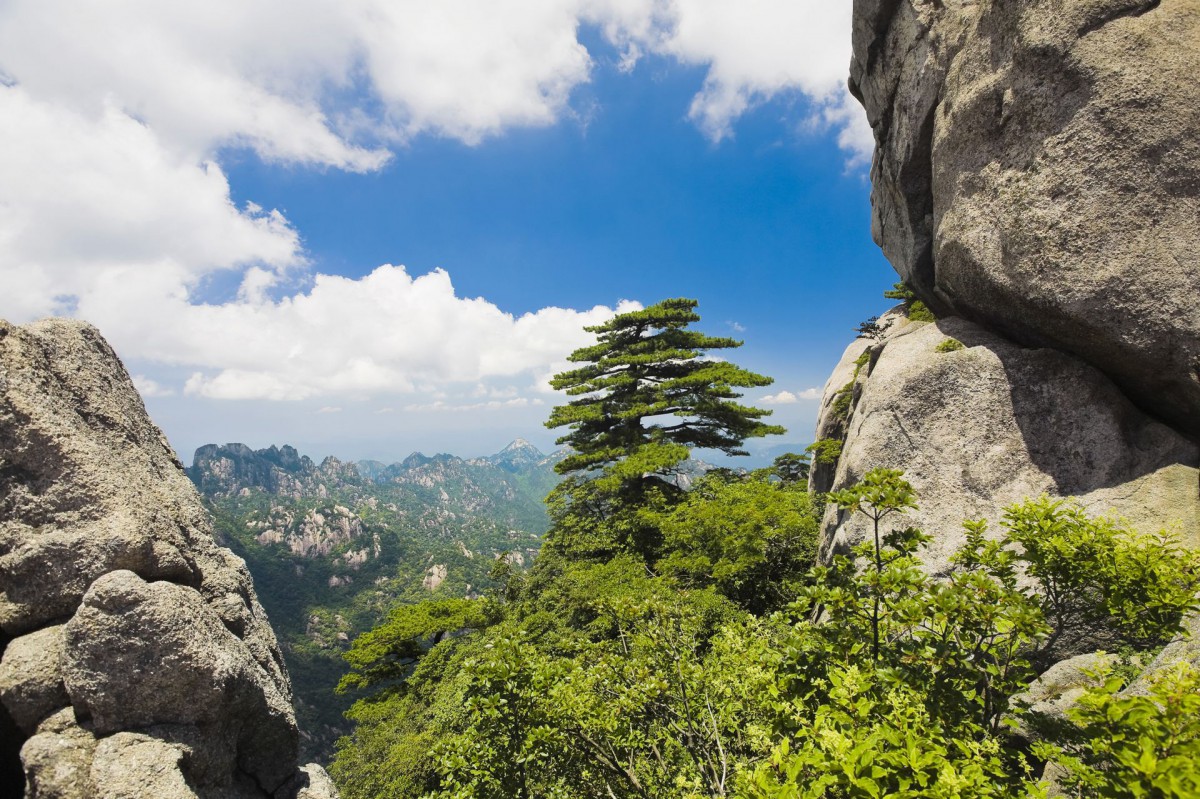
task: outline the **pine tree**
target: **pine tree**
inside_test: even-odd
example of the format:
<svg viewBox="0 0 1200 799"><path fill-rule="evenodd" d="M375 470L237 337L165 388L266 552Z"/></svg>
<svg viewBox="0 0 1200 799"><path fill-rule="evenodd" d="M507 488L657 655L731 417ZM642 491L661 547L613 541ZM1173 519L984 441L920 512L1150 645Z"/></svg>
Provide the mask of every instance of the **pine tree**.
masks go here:
<svg viewBox="0 0 1200 799"><path fill-rule="evenodd" d="M643 310L621 314L606 323L585 329L598 334L598 343L575 351L568 360L585 365L556 375L550 385L578 398L554 409L546 427L569 427L571 431L558 439L559 444L568 444L575 452L555 466L561 474L607 468L614 476L631 478L663 472L685 460L693 447L716 449L731 455L746 455L741 443L747 438L783 433L784 428L760 421L772 412L739 404L735 388L765 386L773 382L771 378L745 370L729 362L706 357L706 351L740 347L742 342L730 338L709 336L686 328L701 318L694 312L695 299L667 299Z"/></svg>

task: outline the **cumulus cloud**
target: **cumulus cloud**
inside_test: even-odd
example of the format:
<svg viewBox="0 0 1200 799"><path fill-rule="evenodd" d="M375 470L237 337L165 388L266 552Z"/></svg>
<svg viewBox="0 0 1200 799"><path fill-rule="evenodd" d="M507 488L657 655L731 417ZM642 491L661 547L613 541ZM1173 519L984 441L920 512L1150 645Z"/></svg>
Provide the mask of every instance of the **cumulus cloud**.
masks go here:
<svg viewBox="0 0 1200 799"><path fill-rule="evenodd" d="M140 374L130 376L132 381L139 392L144 397L151 397L172 396L175 392L171 389L165 387L156 381Z"/></svg>
<svg viewBox="0 0 1200 799"><path fill-rule="evenodd" d="M375 170L387 160L386 141L431 132L474 142L513 126L551 124L570 112L571 90L590 79L595 60L579 40L580 25L596 25L623 54L624 69L632 69L641 55L655 54L707 69L707 76L688 114L715 139L729 135L735 118L762 101L793 92L819 104L842 109L849 58L851 4L811 0L562 0L532 4L524 0L211 0L199 5L137 0L81 4L63 0L10 0L0 12L0 70L39 98L93 114L112 104L196 157L226 146L250 146L263 158L357 170Z"/></svg>
<svg viewBox="0 0 1200 799"><path fill-rule="evenodd" d="M798 392L794 392L785 390L769 395L763 397L760 402L767 405L777 405L794 404L803 400L818 400L822 397L820 390L816 388L809 388Z"/></svg>
<svg viewBox="0 0 1200 799"><path fill-rule="evenodd" d="M769 405L773 405L792 404L798 402L798 397L792 392L784 390L777 393L764 396L760 401L764 404Z"/></svg>
<svg viewBox="0 0 1200 799"><path fill-rule="evenodd" d="M691 104L688 115L716 140L731 134L733 122L749 108L785 93L801 94L821 106L842 107L847 93L845 86L850 56L851 3L820 0L742 0L734 4L720 0L676 0L663 4L658 23L628 36L647 50L673 56L683 63L709 67L703 87Z"/></svg>
<svg viewBox="0 0 1200 799"><path fill-rule="evenodd" d="M403 267L385 265L359 280L318 274L310 291L277 299L242 299L222 304L192 304L183 286L132 286L121 282L105 283L79 301L81 313L98 324L124 355L164 364L197 367L184 384L184 393L217 399L295 400L323 396L363 397L385 394L434 394L440 386L459 385L464 393L498 402L516 399L511 380L533 381L546 371L561 368L568 352L593 340L582 328L640 306L629 302L582 311L550 307L515 317L483 299L458 297L447 273L440 270L412 278ZM142 290L157 300L134 315L125 312L131 291L135 303Z"/></svg>
<svg viewBox="0 0 1200 799"><path fill-rule="evenodd" d="M174 389L142 377L148 393L173 391L213 398L264 400L416 392L456 407L490 407L520 399L560 367L555 360L585 342L580 327L601 321L615 309L546 309L514 318L482 299L458 298L445 272L412 277L402 267L384 266L358 281L323 274L306 258L300 233L281 212L234 202L220 160L229 148L247 148L263 160L360 172L382 168L392 147L425 133L475 142L517 126L549 125L572 114L571 94L598 66L580 40L580 27L593 25L621 54L621 68L630 72L649 54L708 70L687 114L713 139L729 136L739 115L774 97L804 98L808 114L836 130L848 152L865 152L860 115L845 99L850 4L802 0L562 0L534 4L520 0L217 0L185 4L146 0L78 4L67 0L9 0L0 7L0 315L19 322L49 313L82 317L100 325L125 357L181 367L192 375ZM440 386L462 383L464 400L435 397ZM235 296L214 300L211 287L236 286Z"/></svg>
<svg viewBox="0 0 1200 799"><path fill-rule="evenodd" d="M93 116L33 98L22 86L0 86L0 273L7 289L0 296L0 314L16 319L75 312L82 298L141 279L177 292L196 286L205 275L256 263L262 275L279 275L303 263L298 234L280 214L255 207L236 208L230 200L228 183L220 167L212 161L197 162L173 152L152 129L108 105Z"/></svg>

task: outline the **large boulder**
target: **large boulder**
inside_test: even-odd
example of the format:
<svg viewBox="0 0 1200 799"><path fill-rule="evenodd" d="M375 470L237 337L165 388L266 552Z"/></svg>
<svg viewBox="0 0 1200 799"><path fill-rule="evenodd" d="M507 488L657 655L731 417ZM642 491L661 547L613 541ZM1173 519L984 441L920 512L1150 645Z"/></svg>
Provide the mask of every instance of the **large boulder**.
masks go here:
<svg viewBox="0 0 1200 799"><path fill-rule="evenodd" d="M864 104L878 144L872 171L873 233L891 262L922 299L939 314L963 316L1022 344L1051 347L1074 354L1111 377L1140 406L1192 436L1200 435L1200 97L1200 0L855 0L851 88Z"/></svg>
<svg viewBox="0 0 1200 799"><path fill-rule="evenodd" d="M32 797L291 796L314 781L297 764L298 733L291 705L291 687L276 638L259 603L244 562L215 543L206 510L161 432L154 426L119 359L95 329L84 323L49 320L17 328L0 320L0 724L7 725L0 749L0 775L8 775L19 748L24 775L0 776L0 794Z"/></svg>
<svg viewBox="0 0 1200 799"><path fill-rule="evenodd" d="M910 322L892 314L893 324L880 342L853 342L825 389L818 434L844 436L841 456L828 479L813 470L814 490L844 489L875 467L901 469L917 491L919 508L903 520L934 536L924 556L932 573L946 573L952 553L966 540L962 520L986 517L995 527L1006 505L1041 495L1076 498L1090 513L1117 515L1142 532L1172 531L1190 547L1200 547L1200 446L1141 411L1105 375L1071 355L1050 348L1025 348L963 319L949 318L934 323ZM828 506L824 516L820 552L825 560L871 534L866 517Z"/></svg>

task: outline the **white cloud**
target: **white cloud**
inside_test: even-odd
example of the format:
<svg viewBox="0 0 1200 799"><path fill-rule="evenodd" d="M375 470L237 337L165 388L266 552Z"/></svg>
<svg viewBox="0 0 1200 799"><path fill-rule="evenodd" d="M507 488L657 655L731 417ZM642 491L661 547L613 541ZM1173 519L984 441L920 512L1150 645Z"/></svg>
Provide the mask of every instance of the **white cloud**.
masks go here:
<svg viewBox="0 0 1200 799"><path fill-rule="evenodd" d="M847 94L846 85L850 55L851 3L822 0L741 0L735 4L723 0L676 0L663 4L666 25L652 26L646 34L631 36L649 51L673 56L686 64L709 66L704 85L691 104L689 115L715 140L731 135L733 122L748 109L783 94L801 94L823 106L840 105Z"/></svg>
<svg viewBox="0 0 1200 799"><path fill-rule="evenodd" d="M343 409L339 406L324 406L315 411L318 413L323 414L340 413Z"/></svg>
<svg viewBox="0 0 1200 799"><path fill-rule="evenodd" d="M455 403L438 400L432 403L406 405L403 410L409 413L418 413L441 412L458 413L536 407L544 405L543 400L520 397L507 400L493 400L485 402L469 403Z"/></svg>
<svg viewBox="0 0 1200 799"><path fill-rule="evenodd" d="M18 319L73 311L74 297L91 294L99 284L145 277L178 288L194 287L204 275L253 263L279 274L303 262L297 233L280 214L237 208L229 200L229 186L221 169L213 162L197 163L173 154L151 129L109 106L92 116L34 99L21 86L0 87L0 256L0 273L7 288L0 297L0 313Z"/></svg>
<svg viewBox="0 0 1200 799"><path fill-rule="evenodd" d="M132 381L139 392L144 397L162 397L174 395L174 391L162 385L156 381L140 374L130 376Z"/></svg>
<svg viewBox="0 0 1200 799"><path fill-rule="evenodd" d="M760 401L764 404L771 405L792 404L798 401L798 397L794 393L785 390L774 394L764 396Z"/></svg>
<svg viewBox="0 0 1200 799"><path fill-rule="evenodd" d="M355 171L379 169L390 156L385 147L427 133L474 142L516 126L547 125L573 114L571 94L597 67L579 40L580 25L596 25L621 52L623 70L650 54L709 69L688 113L716 140L729 134L739 114L773 97L803 97L852 152L863 146L843 86L849 55L849 4L798 0L562 0L532 4L523 0L209 0L203 4L129 0L82 4L63 0L7 0L0 8L0 314L17 322L52 313L82 317L98 324L126 358L181 367L192 374L178 390L203 397L277 399L416 393L458 407L493 407L539 390L570 350L587 342L581 329L614 311L549 308L514 318L482 299L457 298L445 272L411 278L402 267L383 266L360 280L312 274L298 232L279 211L234 204L220 160L226 148L248 148L266 160ZM437 396L447 384L484 387L474 403ZM232 299L207 301L214 285L229 286ZM176 390L144 378L149 393Z"/></svg>
<svg viewBox="0 0 1200 799"><path fill-rule="evenodd" d="M429 131L472 142L514 126L551 124L570 112L571 91L590 79L594 59L578 39L580 24L598 24L607 40L623 50L626 70L643 54L655 54L707 69L707 76L688 113L713 138L727 136L739 114L770 98L794 93L843 112L849 59L851 3L820 0L564 0L534 3L520 0L209 0L203 4L134 0L79 4L70 0L9 0L0 11L0 70L38 98L94 115L109 105L149 125L164 139L199 160L223 146L250 146L263 158L357 170L377 169L389 157L379 144ZM849 121L835 115L827 121L843 126Z"/></svg>
<svg viewBox="0 0 1200 799"><path fill-rule="evenodd" d="M760 402L766 405L777 405L794 404L803 400L815 400L820 399L821 393L819 389L815 388L811 388L796 392L784 390L761 398Z"/></svg>
<svg viewBox="0 0 1200 799"><path fill-rule="evenodd" d="M457 297L448 274L439 270L413 278L400 266L383 266L359 280L319 274L309 292L279 299L243 299L219 305L192 305L183 286L133 286L123 282L102 285L78 302L83 316L96 322L125 357L197 368L185 384L184 393L218 399L294 400L322 396L368 396L380 394L436 393L437 387L461 383L469 393L482 393L495 401L512 399L512 378L532 379L560 366L567 353L593 339L581 329L638 306L634 303L578 311L551 307L519 316L509 315L485 300Z"/></svg>

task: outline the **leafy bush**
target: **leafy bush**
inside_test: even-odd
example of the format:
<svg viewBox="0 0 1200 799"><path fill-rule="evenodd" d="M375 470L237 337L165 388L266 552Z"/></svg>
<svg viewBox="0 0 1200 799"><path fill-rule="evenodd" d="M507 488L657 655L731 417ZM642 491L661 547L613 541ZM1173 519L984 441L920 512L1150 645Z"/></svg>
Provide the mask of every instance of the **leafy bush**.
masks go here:
<svg viewBox="0 0 1200 799"><path fill-rule="evenodd" d="M858 325L855 330L857 337L870 339L874 341L880 341L884 336L887 329L887 325L880 325L878 322L879 316L872 316Z"/></svg>
<svg viewBox="0 0 1200 799"><path fill-rule="evenodd" d="M712 587L751 613L759 614L781 608L795 598L801 579L815 559L817 523L808 493L799 485L785 485L752 478L729 482L718 479L701 479L683 502L667 513L657 514L654 521L663 534L665 555L657 564L658 573L674 576L686 588Z"/></svg>
<svg viewBox="0 0 1200 799"><path fill-rule="evenodd" d="M811 453L814 461L819 464L831 464L836 463L842 454L843 446L843 441L836 439L823 439L810 444L805 451Z"/></svg>
<svg viewBox="0 0 1200 799"><path fill-rule="evenodd" d="M1057 764L1063 773L1059 780L1070 796L1103 797L1151 797L1171 799L1200 796L1200 672L1185 661L1161 670L1150 680L1147 695L1122 696L1117 692L1124 686L1121 677L1110 677L1102 687L1087 692L1067 714L1075 726L1066 732L1066 742L1042 743L1037 746L1038 755Z"/></svg>
<svg viewBox="0 0 1200 799"><path fill-rule="evenodd" d="M965 345L959 340L952 338L947 338L935 347L935 350L940 353L946 353L953 352L965 349Z"/></svg>
<svg viewBox="0 0 1200 799"><path fill-rule="evenodd" d="M853 398L853 393L856 377L842 387L835 393L833 401L830 407L830 414L836 419L843 421L848 419Z"/></svg>
<svg viewBox="0 0 1200 799"><path fill-rule="evenodd" d="M917 298L911 287L904 283L895 283L892 290L884 291L883 296L889 299L902 300L906 317L911 321L930 322L936 321L936 317L921 300Z"/></svg>

